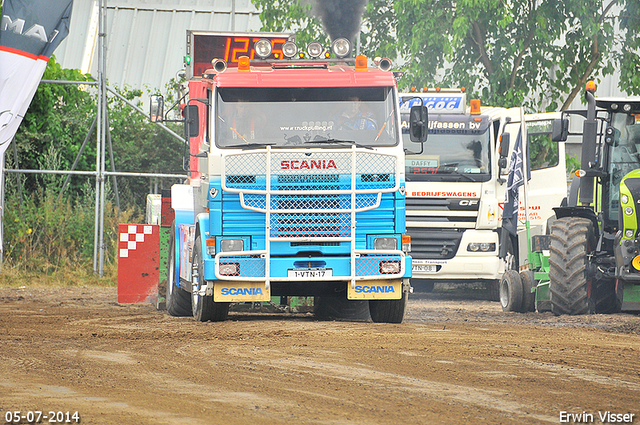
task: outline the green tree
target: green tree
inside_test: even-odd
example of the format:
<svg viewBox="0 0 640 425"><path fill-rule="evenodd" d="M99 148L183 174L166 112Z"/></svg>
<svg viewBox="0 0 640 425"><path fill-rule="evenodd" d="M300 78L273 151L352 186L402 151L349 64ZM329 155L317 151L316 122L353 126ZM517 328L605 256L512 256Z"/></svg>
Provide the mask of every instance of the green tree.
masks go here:
<svg viewBox="0 0 640 425"><path fill-rule="evenodd" d="M484 103L511 106L525 104L530 110L566 108L581 91L588 79L599 79L620 69L620 88L631 94L640 94L640 0L609 0L596 4L579 0L516 0L509 2L493 0L370 0L363 17L361 39L363 53L371 57L384 56L403 63L404 76L399 83L401 91L413 86L466 86L472 95L481 97ZM321 38L320 21L302 14L306 9L296 0L251 0L260 12L264 31L304 29L298 40L306 41L310 38Z"/></svg>

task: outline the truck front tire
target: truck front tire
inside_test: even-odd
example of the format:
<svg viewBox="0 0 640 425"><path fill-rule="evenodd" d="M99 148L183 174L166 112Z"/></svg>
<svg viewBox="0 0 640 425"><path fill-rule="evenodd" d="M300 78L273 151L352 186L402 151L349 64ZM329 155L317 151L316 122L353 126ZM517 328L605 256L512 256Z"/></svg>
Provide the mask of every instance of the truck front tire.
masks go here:
<svg viewBox="0 0 640 425"><path fill-rule="evenodd" d="M194 243L192 265L192 309L193 317L198 321L204 322L209 321L223 321L227 319L230 305L230 303L221 303L213 301L213 295L202 295L198 292L204 287L206 287L206 283L204 279L204 266L201 240L200 236L197 236Z"/></svg>
<svg viewBox="0 0 640 425"><path fill-rule="evenodd" d="M406 306L408 298L408 292L403 292L402 298L398 300L369 300L369 309L371 318L374 323L402 323L406 309Z"/></svg>

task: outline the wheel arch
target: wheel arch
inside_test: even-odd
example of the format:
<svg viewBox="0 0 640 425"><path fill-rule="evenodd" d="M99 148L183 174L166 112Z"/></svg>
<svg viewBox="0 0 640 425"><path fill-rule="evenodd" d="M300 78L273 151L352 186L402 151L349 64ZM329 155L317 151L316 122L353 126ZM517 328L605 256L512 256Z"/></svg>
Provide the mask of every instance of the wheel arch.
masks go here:
<svg viewBox="0 0 640 425"><path fill-rule="evenodd" d="M200 240L203 256L203 260L207 256L206 241L206 237L208 233L207 229L209 228L209 215L205 213L201 213L197 215L195 222L196 223L194 237L194 243L198 236L201 236Z"/></svg>

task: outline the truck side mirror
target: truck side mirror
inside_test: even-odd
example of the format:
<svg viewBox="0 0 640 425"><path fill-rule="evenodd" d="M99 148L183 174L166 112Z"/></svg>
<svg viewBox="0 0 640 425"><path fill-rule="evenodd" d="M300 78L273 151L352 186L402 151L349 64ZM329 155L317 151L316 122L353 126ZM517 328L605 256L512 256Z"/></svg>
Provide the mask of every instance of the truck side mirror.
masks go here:
<svg viewBox="0 0 640 425"><path fill-rule="evenodd" d="M183 112L185 119L185 132L187 137L197 137L199 134L199 111L197 105L186 105Z"/></svg>
<svg viewBox="0 0 640 425"><path fill-rule="evenodd" d="M164 115L164 100L163 96L159 95L152 95L150 98L150 122L162 122Z"/></svg>
<svg viewBox="0 0 640 425"><path fill-rule="evenodd" d="M510 133L504 133L500 136L500 140L499 149L500 158L505 158L505 160L508 155L508 153L510 142Z"/></svg>
<svg viewBox="0 0 640 425"><path fill-rule="evenodd" d="M498 180L497 178L498 183L503 184L507 181L499 177L504 169L506 169L507 165L507 158L509 150L510 138L510 133L505 132L500 136L499 151L498 168L499 166L498 175Z"/></svg>
<svg viewBox="0 0 640 425"><path fill-rule="evenodd" d="M427 140L428 132L428 112L426 107L422 105L411 106L410 113L410 129L409 133L411 142L423 143Z"/></svg>
<svg viewBox="0 0 640 425"><path fill-rule="evenodd" d="M559 119L554 119L552 123L552 129L551 140L555 142L566 141L568 136L569 121L568 118L563 118Z"/></svg>

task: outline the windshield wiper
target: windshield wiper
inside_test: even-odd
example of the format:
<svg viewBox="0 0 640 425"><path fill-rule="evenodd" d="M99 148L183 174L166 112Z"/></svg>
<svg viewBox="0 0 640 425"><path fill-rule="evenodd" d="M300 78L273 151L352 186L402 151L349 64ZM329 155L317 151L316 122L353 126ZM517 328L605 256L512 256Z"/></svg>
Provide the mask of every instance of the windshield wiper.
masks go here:
<svg viewBox="0 0 640 425"><path fill-rule="evenodd" d="M479 181L468 174L458 171L458 167L456 167L460 164L457 162L452 162L454 163L450 163L444 164L439 166L438 169L443 169L443 174L452 174L464 177L470 181L475 182ZM441 173L437 173L435 174L439 174Z"/></svg>
<svg viewBox="0 0 640 425"><path fill-rule="evenodd" d="M359 148L369 149L372 150L373 148L369 146L363 145L357 142L350 140L345 140L330 138L318 138L305 142L308 144L333 144L346 143L352 145L354 145Z"/></svg>
<svg viewBox="0 0 640 425"><path fill-rule="evenodd" d="M254 149L265 148L268 146L272 146L276 144L274 143L250 143L246 144L240 144L234 145L224 146L224 148L235 149L243 149L241 150Z"/></svg>

